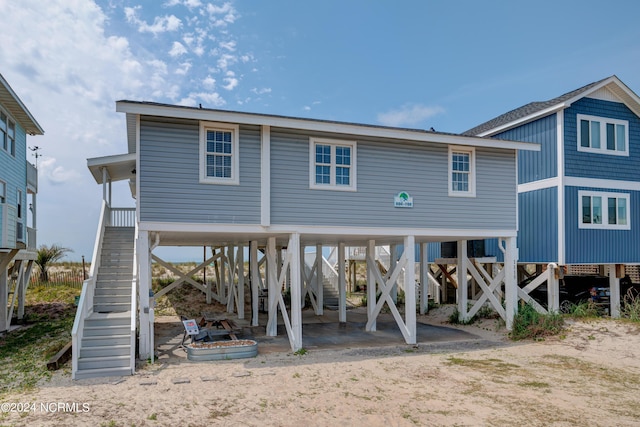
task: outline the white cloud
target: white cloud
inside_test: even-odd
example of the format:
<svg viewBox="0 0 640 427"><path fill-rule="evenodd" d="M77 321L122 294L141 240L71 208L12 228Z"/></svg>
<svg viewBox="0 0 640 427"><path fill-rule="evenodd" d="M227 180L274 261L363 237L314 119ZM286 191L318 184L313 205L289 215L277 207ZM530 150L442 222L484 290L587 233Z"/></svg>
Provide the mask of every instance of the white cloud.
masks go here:
<svg viewBox="0 0 640 427"><path fill-rule="evenodd" d="M218 6L213 4L208 4L206 10L210 16L212 20L212 25L215 27L225 27L229 24L234 23L239 17L238 13L235 9L230 2L225 2L222 6ZM217 16L219 15L224 15L221 17Z"/></svg>
<svg viewBox="0 0 640 427"><path fill-rule="evenodd" d="M177 31L182 26L182 22L180 19L173 15L158 16L154 18L153 24L149 24L137 16L142 7L140 6L136 6L134 7L125 7L124 9L126 18L128 23L135 25L139 33L151 33L155 35L166 32Z"/></svg>
<svg viewBox="0 0 640 427"><path fill-rule="evenodd" d="M232 41L225 42L221 42L219 43L220 47L229 51L232 52L236 50L236 42L232 40Z"/></svg>
<svg viewBox="0 0 640 427"><path fill-rule="evenodd" d="M271 93L272 89L270 88L262 88L260 89L256 88L252 88L251 91L252 92L255 94L260 95L268 93Z"/></svg>
<svg viewBox="0 0 640 427"><path fill-rule="evenodd" d="M411 126L419 124L427 119L444 112L444 108L437 106L426 106L419 104L405 104L400 109L392 110L383 113L379 113L377 117L378 122L386 126Z"/></svg>
<svg viewBox="0 0 640 427"><path fill-rule="evenodd" d="M227 90L232 90L239 85L239 80L235 77L235 73L232 71L227 71L226 76L223 80L225 84L223 88Z"/></svg>
<svg viewBox="0 0 640 427"><path fill-rule="evenodd" d="M186 54L188 52L186 48L179 42L175 41L172 46L168 53L169 53L170 56L175 58L176 57Z"/></svg>
<svg viewBox="0 0 640 427"><path fill-rule="evenodd" d="M186 75L192 67L192 63L187 61L187 62L180 63L175 72L175 74L180 75Z"/></svg>
<svg viewBox="0 0 640 427"><path fill-rule="evenodd" d="M226 101L216 92L200 92L198 93L190 93L187 97L180 100L178 104L185 106L190 106L194 107L200 104L204 104L203 107L217 107L225 105Z"/></svg>
<svg viewBox="0 0 640 427"><path fill-rule="evenodd" d="M66 167L57 164L57 160L54 158L46 158L46 157L38 162L38 168L39 176L54 185L61 185L70 182L76 181L81 178L81 174L75 170L64 168Z"/></svg>
<svg viewBox="0 0 640 427"><path fill-rule="evenodd" d="M211 90L215 88L216 83L216 79L208 75L202 82L203 86L208 89Z"/></svg>
<svg viewBox="0 0 640 427"><path fill-rule="evenodd" d="M311 107L309 106L304 106L303 109L305 111L310 111L311 109Z"/></svg>
<svg viewBox="0 0 640 427"><path fill-rule="evenodd" d="M217 67L224 71L225 71L231 66L236 63L237 63L238 59L236 56L228 54L224 54L219 57L219 58L217 62Z"/></svg>

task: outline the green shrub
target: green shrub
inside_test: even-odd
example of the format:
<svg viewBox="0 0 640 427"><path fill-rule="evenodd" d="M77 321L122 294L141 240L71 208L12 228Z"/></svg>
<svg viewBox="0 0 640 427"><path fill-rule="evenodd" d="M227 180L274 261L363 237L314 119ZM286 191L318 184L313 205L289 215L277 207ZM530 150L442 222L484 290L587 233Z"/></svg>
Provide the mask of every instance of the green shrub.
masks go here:
<svg viewBox="0 0 640 427"><path fill-rule="evenodd" d="M564 328L564 320L562 316L556 313L546 314L539 314L531 305L527 304L521 306L514 318L512 331L510 333L510 338L514 340L529 339L542 339L547 336L558 335Z"/></svg>
<svg viewBox="0 0 640 427"><path fill-rule="evenodd" d="M636 295L630 291L624 296L621 306L621 316L635 322L640 322L640 295Z"/></svg>
<svg viewBox="0 0 640 427"><path fill-rule="evenodd" d="M601 308L592 301L585 301L575 304L571 303L566 306L565 311L570 317L579 318L589 318L600 317L603 313L603 309Z"/></svg>

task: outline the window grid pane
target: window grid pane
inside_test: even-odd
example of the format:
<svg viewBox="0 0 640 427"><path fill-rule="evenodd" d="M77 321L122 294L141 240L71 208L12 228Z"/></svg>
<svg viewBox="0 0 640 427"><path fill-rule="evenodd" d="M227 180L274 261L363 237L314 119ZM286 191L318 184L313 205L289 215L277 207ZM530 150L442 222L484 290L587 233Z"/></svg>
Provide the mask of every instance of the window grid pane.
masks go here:
<svg viewBox="0 0 640 427"><path fill-rule="evenodd" d="M601 197L597 197L593 196L592 199L593 208L592 215L593 224L602 224L602 199Z"/></svg>
<svg viewBox="0 0 640 427"><path fill-rule="evenodd" d="M470 153L462 152L452 152L452 186L451 190L454 192L469 192L470 166Z"/></svg>
<svg viewBox="0 0 640 427"><path fill-rule="evenodd" d="M591 222L591 197L589 196L583 196L582 199L582 223L586 224L590 224Z"/></svg>
<svg viewBox="0 0 640 427"><path fill-rule="evenodd" d="M598 148L598 150L601 146L600 141L600 122L598 121L592 121L591 124L591 147L594 148Z"/></svg>
<svg viewBox="0 0 640 427"><path fill-rule="evenodd" d="M616 204L617 199L615 198L608 198L608 224L614 225L617 224L617 208Z"/></svg>
<svg viewBox="0 0 640 427"><path fill-rule="evenodd" d="M217 178L232 178L232 132L219 130L207 130L206 137L206 176Z"/></svg>
<svg viewBox="0 0 640 427"><path fill-rule="evenodd" d="M616 141L617 151L626 151L626 143L625 126L623 125L618 124L617 126L616 124Z"/></svg>
<svg viewBox="0 0 640 427"><path fill-rule="evenodd" d="M614 124L608 123L606 125L607 150L614 150L616 149L615 138L615 128Z"/></svg>
<svg viewBox="0 0 640 427"><path fill-rule="evenodd" d="M626 201L626 199L622 198L621 198L619 199L618 200L618 224L621 225L627 225Z"/></svg>

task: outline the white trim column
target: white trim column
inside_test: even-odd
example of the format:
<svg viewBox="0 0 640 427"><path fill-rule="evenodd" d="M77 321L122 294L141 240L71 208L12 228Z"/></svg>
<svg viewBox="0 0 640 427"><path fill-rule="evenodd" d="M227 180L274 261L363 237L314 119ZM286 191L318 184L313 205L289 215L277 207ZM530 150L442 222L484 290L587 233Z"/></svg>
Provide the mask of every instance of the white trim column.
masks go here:
<svg viewBox="0 0 640 427"><path fill-rule="evenodd" d="M138 230L138 239L136 243L139 273L138 274L138 304L139 326L139 359L144 360L149 359L153 350L151 347L152 343L150 324L150 306L149 291L151 288L151 260L150 237L148 231Z"/></svg>
<svg viewBox="0 0 640 427"><path fill-rule="evenodd" d="M505 241L504 268L505 302L505 307L506 317L505 321L507 330L511 330L513 326L514 317L517 312L518 293L517 276L517 270L518 252L516 244L516 237L507 237Z"/></svg>
<svg viewBox="0 0 640 427"><path fill-rule="evenodd" d="M244 254L244 244L239 244L237 248L237 258L238 270L237 297L237 313L239 319L244 319L245 315L245 277Z"/></svg>
<svg viewBox="0 0 640 427"><path fill-rule="evenodd" d="M270 211L271 205L270 179L271 175L270 170L270 149L271 145L270 132L270 126L266 125L262 125L261 128L261 203L261 225L265 227L270 226Z"/></svg>
<svg viewBox="0 0 640 427"><path fill-rule="evenodd" d="M341 242L338 245L338 270L339 304L339 322L343 323L347 321L346 316L346 270L345 243Z"/></svg>
<svg viewBox="0 0 640 427"><path fill-rule="evenodd" d="M467 274L468 268L467 247L467 241L465 240L457 241L457 298L459 316L459 320L462 322L468 321L468 289Z"/></svg>

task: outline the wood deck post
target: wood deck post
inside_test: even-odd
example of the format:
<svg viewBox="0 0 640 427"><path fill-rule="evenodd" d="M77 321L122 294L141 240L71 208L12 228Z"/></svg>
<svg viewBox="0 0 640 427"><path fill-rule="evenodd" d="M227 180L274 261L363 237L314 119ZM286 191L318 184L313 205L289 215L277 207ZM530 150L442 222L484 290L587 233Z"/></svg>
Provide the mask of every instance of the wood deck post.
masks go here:
<svg viewBox="0 0 640 427"><path fill-rule="evenodd" d="M505 239L506 245L504 257L505 257L504 267L505 275L504 279L505 291L505 311L506 317L505 321L507 330L511 330L513 326L513 321L518 308L517 301L518 303L517 267L518 253L517 255L516 237L510 237Z"/></svg>
<svg viewBox="0 0 640 427"><path fill-rule="evenodd" d="M245 315L245 277L244 254L244 245L239 243L237 253L238 273L237 296L237 310L239 319L244 319Z"/></svg>
<svg viewBox="0 0 640 427"><path fill-rule="evenodd" d="M467 270L468 272L467 244L466 240L457 241L457 259L458 263L457 268L457 296L459 319L462 323L468 321L468 293Z"/></svg>
<svg viewBox="0 0 640 427"><path fill-rule="evenodd" d="M280 292L277 275L278 271L276 263L276 237L268 237L267 242L266 254L267 260L267 276L268 298L268 319L266 331L266 336L277 336L277 313L278 309L277 305Z"/></svg>
<svg viewBox="0 0 640 427"><path fill-rule="evenodd" d="M558 266L554 263L549 263L547 266L546 276L547 274L547 294L548 300L547 311L550 313L555 312L559 312L559 280L557 276L556 277Z"/></svg>
<svg viewBox="0 0 640 427"><path fill-rule="evenodd" d="M365 330L370 331L376 331L376 320L372 319L376 303L376 292L377 288L375 279L373 274L372 269L377 267L376 265L371 263L370 260L375 259L375 241L369 239L366 250L366 256L367 286L367 324L369 327L365 327Z"/></svg>
<svg viewBox="0 0 640 427"><path fill-rule="evenodd" d="M291 328L293 332L293 352L302 349L302 316L301 312L302 308L301 297L302 292L301 279L300 235L297 233L293 233L290 238L289 246L287 250L290 251L291 259L289 267L290 271L291 310Z"/></svg>
<svg viewBox="0 0 640 427"><path fill-rule="evenodd" d="M621 298L620 283L620 279L616 273L616 264L608 265L608 270L610 293L610 318L620 318L620 302Z"/></svg>
<svg viewBox="0 0 640 427"><path fill-rule="evenodd" d="M251 326L258 326L259 322L259 298L260 276L258 261L258 241L251 241L250 244L249 256L250 260L251 287L252 317Z"/></svg>
<svg viewBox="0 0 640 427"><path fill-rule="evenodd" d="M338 245L338 270L339 304L339 322L343 323L346 322L346 280L345 257L345 245L342 241Z"/></svg>
<svg viewBox="0 0 640 427"><path fill-rule="evenodd" d="M425 242L420 244L420 276L419 278L421 290L420 295L420 306L419 313L424 314L428 312L429 277L429 273L430 267L428 261L428 244Z"/></svg>
<svg viewBox="0 0 640 427"><path fill-rule="evenodd" d="M415 268L415 240L414 236L406 236L404 240L404 253L406 257L406 264L404 272L405 304L405 316L406 328L408 332L406 339L407 344L416 344L417 340L416 333L416 321Z"/></svg>
<svg viewBox="0 0 640 427"><path fill-rule="evenodd" d="M316 257L315 261L316 265L316 285L315 289L316 293L316 299L317 303L316 308L316 315L323 316L324 296L324 279L322 270L323 268L323 262L322 245L317 243L316 248Z"/></svg>
<svg viewBox="0 0 640 427"><path fill-rule="evenodd" d="M138 233L138 239L136 243L136 247L138 259L138 296L139 328L139 359L144 360L149 359L153 350L151 347L152 339L151 335L152 331L150 325L150 306L149 291L151 288L151 260L149 232L141 230Z"/></svg>

